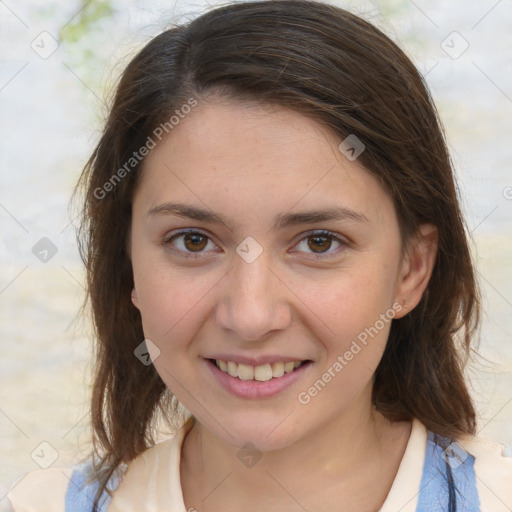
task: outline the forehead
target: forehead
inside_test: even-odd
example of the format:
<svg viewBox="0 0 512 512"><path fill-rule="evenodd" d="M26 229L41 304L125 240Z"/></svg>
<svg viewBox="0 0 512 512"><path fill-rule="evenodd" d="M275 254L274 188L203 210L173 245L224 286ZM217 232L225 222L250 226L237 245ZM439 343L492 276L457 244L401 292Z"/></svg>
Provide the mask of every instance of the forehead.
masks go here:
<svg viewBox="0 0 512 512"><path fill-rule="evenodd" d="M143 176L136 196L143 197L146 206L151 207L170 200L192 200L215 211L232 211L235 216L242 208L246 215L267 213L285 210L314 208L326 204L360 210L362 214L375 220L390 214L389 209L393 210L391 199L375 177L354 161L349 161L338 148L341 140L320 124L294 111L278 106L250 104L228 101L200 101L198 106L175 126L168 136L153 149L145 159Z"/></svg>
<svg viewBox="0 0 512 512"><path fill-rule="evenodd" d="M277 178L292 167L296 169L298 161L307 156L308 163L316 161L316 165L312 172L333 161L332 151L328 140L329 134L325 128L316 122L292 110L277 106L225 100L214 101L200 100L198 107L180 122L150 156L148 164L163 153L186 155L186 162L180 159L180 163L187 163L192 169L198 161L206 173L213 177L220 176L223 169L237 168L241 172L257 167L263 172L272 173ZM205 168L205 158L212 164ZM214 166L218 173L209 173Z"/></svg>

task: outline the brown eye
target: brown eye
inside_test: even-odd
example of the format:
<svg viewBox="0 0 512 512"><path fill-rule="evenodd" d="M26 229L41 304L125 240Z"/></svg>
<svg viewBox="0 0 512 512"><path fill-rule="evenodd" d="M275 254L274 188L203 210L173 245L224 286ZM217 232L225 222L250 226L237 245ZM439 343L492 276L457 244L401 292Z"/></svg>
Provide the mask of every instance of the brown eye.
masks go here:
<svg viewBox="0 0 512 512"><path fill-rule="evenodd" d="M314 232L304 237L296 246L297 250L304 253L310 257L321 258L325 258L338 255L349 243L342 237L329 231Z"/></svg>
<svg viewBox="0 0 512 512"><path fill-rule="evenodd" d="M308 237L308 247L314 252L321 253L326 251L330 249L332 242L327 236L322 236L315 235Z"/></svg>
<svg viewBox="0 0 512 512"><path fill-rule="evenodd" d="M184 256L190 256L194 254L198 256L210 252L209 249L215 249L216 245L212 242L208 236L200 232L192 231L188 231L175 234L163 241L163 245L168 246L172 249L175 249Z"/></svg>
<svg viewBox="0 0 512 512"><path fill-rule="evenodd" d="M184 244L187 249L193 252L197 250L197 251L201 251L206 247L208 238L199 234L189 233L184 236Z"/></svg>

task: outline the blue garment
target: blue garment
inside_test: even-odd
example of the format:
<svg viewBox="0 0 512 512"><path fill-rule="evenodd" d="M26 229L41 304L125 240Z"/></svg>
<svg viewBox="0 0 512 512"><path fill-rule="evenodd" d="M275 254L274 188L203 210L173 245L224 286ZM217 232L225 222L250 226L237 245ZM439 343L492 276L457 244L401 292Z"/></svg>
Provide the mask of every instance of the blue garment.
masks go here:
<svg viewBox="0 0 512 512"><path fill-rule="evenodd" d="M429 432L425 459L416 512L480 512L479 499L476 484L476 478L474 468L475 458L456 443Z"/></svg>
<svg viewBox="0 0 512 512"><path fill-rule="evenodd" d="M429 432L425 459L416 512L479 512L479 500L474 469L475 458L456 443ZM85 485L90 472L91 465L86 463L75 470L66 494L65 506L65 512L92 512L94 499L98 489L98 482ZM111 499L104 490L97 512L106 512ZM120 477L113 477L109 482L108 489L116 489L120 481Z"/></svg>
<svg viewBox="0 0 512 512"><path fill-rule="evenodd" d="M73 473L65 497L65 512L92 512L95 498L99 488L99 483L95 481L86 485L87 480L92 473L91 469L93 464L89 461L79 466ZM111 498L104 489L96 512L106 512ZM116 489L120 481L120 477L112 477L106 486L111 490Z"/></svg>

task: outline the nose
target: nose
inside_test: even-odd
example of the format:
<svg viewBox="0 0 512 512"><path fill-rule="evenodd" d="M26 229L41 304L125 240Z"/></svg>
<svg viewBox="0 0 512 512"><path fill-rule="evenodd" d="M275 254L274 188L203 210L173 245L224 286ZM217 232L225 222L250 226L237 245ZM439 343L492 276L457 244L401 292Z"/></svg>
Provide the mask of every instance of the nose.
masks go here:
<svg viewBox="0 0 512 512"><path fill-rule="evenodd" d="M222 328L229 331L238 339L245 341L256 341L265 339L270 335L285 329L291 324L292 318L289 300L291 293L276 271L271 268L269 260L264 256L265 252L252 263L245 262L241 257L236 256L233 267L224 280L220 294L220 298L216 311L217 324Z"/></svg>

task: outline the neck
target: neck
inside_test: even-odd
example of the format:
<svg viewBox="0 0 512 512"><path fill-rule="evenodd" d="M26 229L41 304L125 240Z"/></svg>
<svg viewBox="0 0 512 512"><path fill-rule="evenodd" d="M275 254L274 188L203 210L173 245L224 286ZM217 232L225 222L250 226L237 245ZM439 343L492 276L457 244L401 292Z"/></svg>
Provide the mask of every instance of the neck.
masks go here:
<svg viewBox="0 0 512 512"><path fill-rule="evenodd" d="M239 457L239 449L225 444L199 423L195 423L184 442L181 472L186 505L205 512L212 510L232 510L224 504L230 502L234 510L266 510L261 501L263 495L273 509L280 503L283 510L291 510L290 500L294 496L310 497L318 494L319 500L329 503L329 493L353 497L354 510L365 505L369 500L380 506L384 500L395 476L409 436L410 424L391 423L369 405L365 407L360 406L332 422L321 426L314 432L289 445L277 450L254 454L262 457L252 466L244 464ZM363 489L377 476L383 484L379 494L373 482L371 496ZM305 509L324 510L314 500Z"/></svg>

